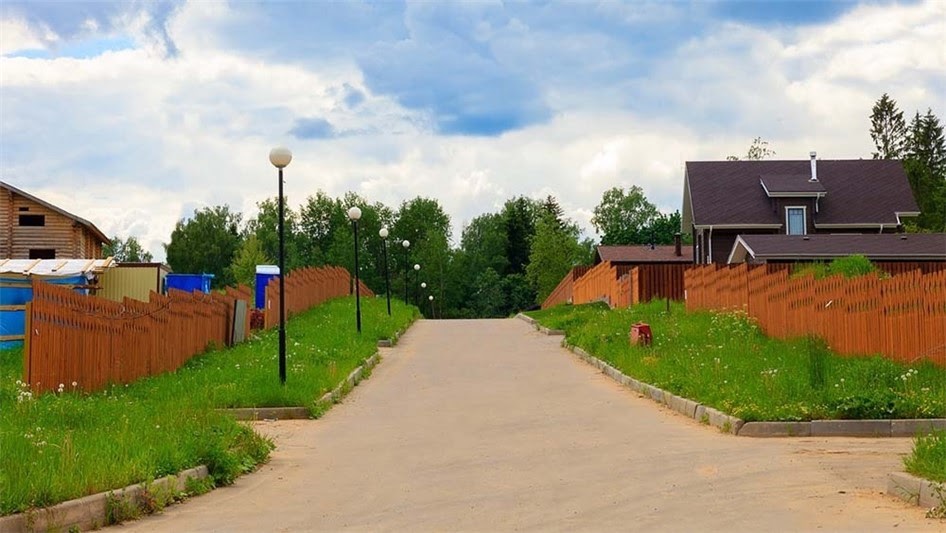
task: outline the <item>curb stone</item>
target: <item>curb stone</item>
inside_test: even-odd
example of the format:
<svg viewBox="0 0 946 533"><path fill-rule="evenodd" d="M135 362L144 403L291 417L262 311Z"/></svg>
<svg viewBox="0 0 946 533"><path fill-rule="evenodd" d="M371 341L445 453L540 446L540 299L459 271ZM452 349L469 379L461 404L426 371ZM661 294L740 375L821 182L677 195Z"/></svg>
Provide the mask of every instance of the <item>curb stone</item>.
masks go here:
<svg viewBox="0 0 946 533"><path fill-rule="evenodd" d="M236 408L218 409L218 411L232 415L236 420L245 421L274 420L308 419L310 416L308 409L299 405L294 407L272 407L250 408Z"/></svg>
<svg viewBox="0 0 946 533"><path fill-rule="evenodd" d="M103 492L68 501L46 508L24 513L20 513L0 518L0 531L6 532L57 531L98 529L106 524L109 498L118 498L128 501L137 501L145 491L165 490L169 487L176 493L184 492L189 478L203 479L209 476L208 470L205 465L183 471L177 475L168 476L149 483L140 483L116 490Z"/></svg>
<svg viewBox="0 0 946 533"><path fill-rule="evenodd" d="M370 370L380 362L380 354L376 353L370 357L360 366L353 370L344 381L337 386L331 391L327 392L315 402L317 407L326 409L332 405L340 402L348 392L362 380L366 371Z"/></svg>
<svg viewBox="0 0 946 533"><path fill-rule="evenodd" d="M896 472L888 475L887 494L897 497L907 502L926 508L946 507L946 484L926 480L904 472Z"/></svg>
<svg viewBox="0 0 946 533"><path fill-rule="evenodd" d="M811 436L811 422L746 422L739 431L739 436L764 438L775 437L807 437Z"/></svg>

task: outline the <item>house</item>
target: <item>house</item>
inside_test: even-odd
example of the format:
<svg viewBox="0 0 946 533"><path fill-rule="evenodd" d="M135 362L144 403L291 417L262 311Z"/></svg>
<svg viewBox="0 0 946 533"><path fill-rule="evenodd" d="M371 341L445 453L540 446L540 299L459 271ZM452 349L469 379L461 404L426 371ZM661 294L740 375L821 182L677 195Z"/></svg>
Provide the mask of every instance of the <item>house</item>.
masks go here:
<svg viewBox="0 0 946 533"><path fill-rule="evenodd" d="M745 262L757 264L802 261L823 261L850 255L862 255L873 262L946 262L946 234L859 234L855 235L821 234L798 236L768 235L739 235L727 261L730 265Z"/></svg>
<svg viewBox="0 0 946 533"><path fill-rule="evenodd" d="M108 237L92 223L0 180L0 259L101 259L103 245L109 242Z"/></svg>
<svg viewBox="0 0 946 533"><path fill-rule="evenodd" d="M706 161L686 163L682 220L683 230L693 232L693 261L698 264L728 263L738 236L768 235L799 236L822 234L881 234L902 232L902 218L920 215L901 162L896 160L817 160L813 151L809 161ZM831 242L846 242L842 236Z"/></svg>
<svg viewBox="0 0 946 533"><path fill-rule="evenodd" d="M600 245L595 248L594 266L607 260L617 267L631 267L648 264L689 264L693 262L692 246L688 245L684 248L681 243L677 234L674 245Z"/></svg>

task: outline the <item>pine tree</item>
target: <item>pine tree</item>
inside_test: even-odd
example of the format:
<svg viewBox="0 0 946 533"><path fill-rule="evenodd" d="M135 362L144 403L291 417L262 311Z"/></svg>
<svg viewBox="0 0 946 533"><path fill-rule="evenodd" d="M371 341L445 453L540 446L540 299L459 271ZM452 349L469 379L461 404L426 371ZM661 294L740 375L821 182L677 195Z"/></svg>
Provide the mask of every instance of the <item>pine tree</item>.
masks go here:
<svg viewBox="0 0 946 533"><path fill-rule="evenodd" d="M922 230L941 231L946 230L946 139L944 139L944 128L938 119L929 108L925 115L921 115L917 112L911 122L907 137L904 166L915 198L922 214L916 221L917 228Z"/></svg>
<svg viewBox="0 0 946 533"><path fill-rule="evenodd" d="M874 104L870 118L871 122L870 135L877 149L873 154L873 159L898 159L903 156L907 135L906 127L903 117L903 113L897 107L896 101L889 97L885 92L880 99Z"/></svg>

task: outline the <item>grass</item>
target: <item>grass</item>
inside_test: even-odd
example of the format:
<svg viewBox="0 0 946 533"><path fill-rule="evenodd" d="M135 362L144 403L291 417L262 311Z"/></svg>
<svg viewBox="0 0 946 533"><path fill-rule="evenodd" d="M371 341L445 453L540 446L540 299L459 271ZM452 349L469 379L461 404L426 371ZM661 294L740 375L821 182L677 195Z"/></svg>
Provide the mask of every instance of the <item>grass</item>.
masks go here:
<svg viewBox="0 0 946 533"><path fill-rule="evenodd" d="M610 310L603 304L559 307L528 313L546 327L565 330L568 342L582 348L635 378L749 421L802 421L816 419L946 418L946 371L928 362L903 365L878 356L841 357L831 353L823 342L816 338L787 340L767 338L744 314L686 313L682 304L674 303L666 313L666 300L619 310ZM650 347L629 346L628 329L635 322L649 322L654 334L654 345Z"/></svg>
<svg viewBox="0 0 946 533"><path fill-rule="evenodd" d="M911 454L904 459L907 471L918 476L934 481L946 483L946 431L939 431L926 436L917 437L914 443L914 448Z"/></svg>
<svg viewBox="0 0 946 533"><path fill-rule="evenodd" d="M287 385L279 385L276 330L269 330L234 348L198 356L176 372L144 379L127 386L115 386L95 394L72 393L71 384L63 384L63 393L32 397L17 382L22 374L21 350L0 350L0 514L5 515L150 480L206 463L216 484L227 484L267 459L273 443L214 408L223 407L307 406L316 414L314 402L376 351L376 342L406 328L418 316L415 308L392 302L393 317L387 317L384 299L362 299L363 333L357 335L354 325L355 306L352 298L335 299L289 320L287 327Z"/></svg>

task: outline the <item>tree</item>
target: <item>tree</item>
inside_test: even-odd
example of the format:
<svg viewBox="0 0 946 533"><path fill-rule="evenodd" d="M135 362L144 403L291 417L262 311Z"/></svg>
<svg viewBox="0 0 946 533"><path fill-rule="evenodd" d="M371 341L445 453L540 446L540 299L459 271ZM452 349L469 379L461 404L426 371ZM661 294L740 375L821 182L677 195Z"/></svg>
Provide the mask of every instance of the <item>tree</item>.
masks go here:
<svg viewBox="0 0 946 533"><path fill-rule="evenodd" d="M562 227L556 219L549 214L540 218L536 225L536 231L530 251L529 263L526 269L526 276L536 293L536 303L541 304L554 289L571 268L581 263L585 252L578 240L579 230L577 226L573 224Z"/></svg>
<svg viewBox="0 0 946 533"><path fill-rule="evenodd" d="M414 283L419 284L421 280L416 280L411 268L414 263L421 264L422 272L426 273L431 266L421 262L422 258L428 259L433 254L438 254L443 242L449 243L450 233L450 219L437 200L428 198L417 197L401 204L391 229L391 241L392 247L389 262L393 279L392 286L392 294L404 294L406 287L412 296L416 293L417 287L409 284ZM410 242L410 246L406 251L398 244L406 239ZM436 242L430 242L430 236L437 235Z"/></svg>
<svg viewBox="0 0 946 533"><path fill-rule="evenodd" d="M774 150L769 148L769 143L760 137L756 137L751 144L744 159L749 160L760 160L777 155ZM731 161L737 161L741 159L737 156L731 155L726 157L726 160Z"/></svg>
<svg viewBox="0 0 946 533"><path fill-rule="evenodd" d="M533 200L520 196L505 203L502 213L506 230L506 255L508 263L506 274L524 274L528 259L532 239L535 232L535 222L537 218L537 214L541 209L540 204Z"/></svg>
<svg viewBox="0 0 946 533"><path fill-rule="evenodd" d="M925 115L921 115L917 112L911 122L907 137L904 168L921 213L915 222L917 230L946 231L946 142L942 124L929 108Z"/></svg>
<svg viewBox="0 0 946 533"><path fill-rule="evenodd" d="M626 193L623 188L615 187L604 192L601 202L595 208L591 223L600 235L602 245L618 245L641 244L649 243L651 239L649 230L651 221L659 214L656 207L647 200L639 186L632 186Z"/></svg>
<svg viewBox="0 0 946 533"><path fill-rule="evenodd" d="M326 254L334 238L336 230L347 231L349 225L345 210L340 201L332 198L320 190L313 196L309 196L300 210L297 238L298 246L303 263L310 266L320 266L328 263Z"/></svg>
<svg viewBox="0 0 946 533"><path fill-rule="evenodd" d="M559 227L564 227L565 221L564 211L554 196L548 195L544 201L542 201L541 206L542 211L552 217L552 218Z"/></svg>
<svg viewBox="0 0 946 533"><path fill-rule="evenodd" d="M895 101L886 93L874 104L870 117L871 123L870 134L878 151L872 153L874 159L898 159L902 157L907 137L907 133L902 111L898 109Z"/></svg>
<svg viewBox="0 0 946 533"><path fill-rule="evenodd" d="M278 263L279 253L279 219L278 198L269 198L257 203L259 211L256 217L247 221L244 238L254 234L259 242L262 252L268 257L273 257ZM303 259L298 251L297 226L297 217L293 210L288 207L288 201L284 197L284 231L285 265L287 272L304 265Z"/></svg>
<svg viewBox="0 0 946 533"><path fill-rule="evenodd" d="M153 262L153 257L151 253L143 249L136 237L130 236L124 241L118 236L114 236L111 241L103 246L103 256L108 257L113 257L115 261L120 263L127 262Z"/></svg>
<svg viewBox="0 0 946 533"><path fill-rule="evenodd" d="M259 240L256 236L251 234L243 242L231 265L231 269L236 283L252 286L255 286L255 281L256 265L274 264L275 262L264 253Z"/></svg>
<svg viewBox="0 0 946 533"><path fill-rule="evenodd" d="M242 242L239 229L241 214L231 212L228 205L196 209L192 218L179 220L172 232L170 242L164 245L168 263L176 273L209 273L214 275L214 286L228 286L233 284L235 280L230 266Z"/></svg>

